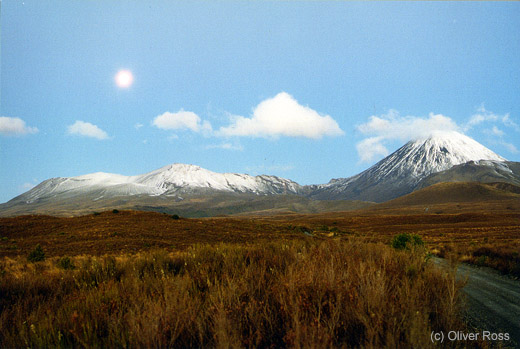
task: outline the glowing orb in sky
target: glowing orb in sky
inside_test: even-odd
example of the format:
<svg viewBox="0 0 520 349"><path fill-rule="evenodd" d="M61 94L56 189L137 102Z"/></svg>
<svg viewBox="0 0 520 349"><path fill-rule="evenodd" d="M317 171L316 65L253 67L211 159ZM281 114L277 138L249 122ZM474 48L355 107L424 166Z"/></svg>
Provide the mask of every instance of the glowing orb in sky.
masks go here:
<svg viewBox="0 0 520 349"><path fill-rule="evenodd" d="M133 82L133 76L130 70L121 70L116 74L115 79L115 81L117 85L121 88L127 88L131 86Z"/></svg>

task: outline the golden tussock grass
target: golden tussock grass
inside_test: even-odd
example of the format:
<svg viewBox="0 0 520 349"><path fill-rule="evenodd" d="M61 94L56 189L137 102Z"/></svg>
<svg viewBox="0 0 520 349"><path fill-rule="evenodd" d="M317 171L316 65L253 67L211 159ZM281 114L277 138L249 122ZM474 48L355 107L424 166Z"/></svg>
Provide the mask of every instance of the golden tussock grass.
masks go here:
<svg viewBox="0 0 520 349"><path fill-rule="evenodd" d="M461 283L456 282L453 271L440 269L429 263L423 250L397 251L383 244L330 239L325 241L307 241L257 242L249 245L235 244L195 245L183 251L173 253L161 249L135 254L124 254L116 256L75 256L59 267L57 258L31 264L20 258L4 258L0 270L0 347L326 347L430 347L430 331L464 329L459 319Z"/></svg>
<svg viewBox="0 0 520 349"><path fill-rule="evenodd" d="M494 268L508 274L520 276L520 261L517 253L520 249L520 217L517 204L506 201L499 206L495 203L448 204L433 206L426 212L424 206L407 208L397 207L376 211L367 210L354 212L332 212L317 214L290 214L260 217L225 217L198 219L175 219L171 216L154 212L122 211L116 214L111 211L79 217L63 218L44 216L27 216L7 218L0 218L0 257L26 256L40 243L47 257L89 255L97 256L130 253L134 254L156 248L177 251L185 250L198 243L219 244L255 244L267 241L300 240L308 238L309 234L319 239L340 237L375 242L390 243L395 235L406 233L420 235L433 253L462 261Z"/></svg>

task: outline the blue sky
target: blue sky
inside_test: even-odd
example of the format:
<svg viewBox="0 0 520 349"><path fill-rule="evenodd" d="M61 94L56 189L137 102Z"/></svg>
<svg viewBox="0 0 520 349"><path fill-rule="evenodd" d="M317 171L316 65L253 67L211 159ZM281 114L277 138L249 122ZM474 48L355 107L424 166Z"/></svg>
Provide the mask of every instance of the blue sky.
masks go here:
<svg viewBox="0 0 520 349"><path fill-rule="evenodd" d="M457 129L510 160L520 161L520 64L520 2L288 2L266 1L243 2L227 1L30 1L2 0L1 13L0 202L5 202L49 177L72 176L101 171L129 175L144 173L174 162L195 164L213 171L278 175L305 184L327 183L331 178L346 177L359 173L418 134L437 128ZM122 69L133 74L133 83L125 88L116 85L115 76Z"/></svg>

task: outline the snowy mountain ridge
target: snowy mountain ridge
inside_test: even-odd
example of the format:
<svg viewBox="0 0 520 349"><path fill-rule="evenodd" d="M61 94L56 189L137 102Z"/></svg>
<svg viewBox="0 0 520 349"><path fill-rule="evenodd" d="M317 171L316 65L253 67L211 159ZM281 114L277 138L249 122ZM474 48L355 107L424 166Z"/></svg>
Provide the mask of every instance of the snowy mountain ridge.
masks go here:
<svg viewBox="0 0 520 349"><path fill-rule="evenodd" d="M57 178L52 178L41 183L29 191L15 198L30 203L40 200L56 197L70 197L95 192L99 194L97 199L119 196L132 195L173 195L192 192L203 189L210 189L227 192L252 193L261 195L290 193L295 194L301 192L301 186L292 181L274 176L263 175L254 177L246 174L224 173L216 173L197 166L196 165L178 164L168 165L154 171L140 175L128 176L99 172L75 177Z"/></svg>
<svg viewBox="0 0 520 349"><path fill-rule="evenodd" d="M471 181L477 171L484 173L476 180L501 179L516 183L518 170L516 163L512 163L470 138L457 132L443 132L409 142L368 169L352 177L332 179L327 184L303 186L291 180L269 175L250 176L246 174L228 173L216 173L194 165L175 163L141 175L129 176L99 172L75 177L51 178L4 204L0 205L0 210L17 207L21 210L32 205L52 207L58 203L72 208L78 201L94 203L99 206L104 202L122 202L142 198L157 199L161 206L166 202L181 200L199 194L241 194L270 195L289 194L303 196L313 199L328 200L337 199L382 202L407 194L425 185L426 177L430 183L461 178ZM444 174L448 170L456 167L454 171Z"/></svg>

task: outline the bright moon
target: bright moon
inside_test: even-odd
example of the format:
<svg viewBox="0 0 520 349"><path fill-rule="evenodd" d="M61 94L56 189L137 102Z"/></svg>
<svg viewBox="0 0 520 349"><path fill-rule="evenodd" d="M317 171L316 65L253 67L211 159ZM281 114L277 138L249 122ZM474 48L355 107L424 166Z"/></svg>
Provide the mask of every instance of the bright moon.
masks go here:
<svg viewBox="0 0 520 349"><path fill-rule="evenodd" d="M116 84L121 88L127 88L131 86L133 82L133 76L130 70L121 70L116 74L115 78Z"/></svg>

